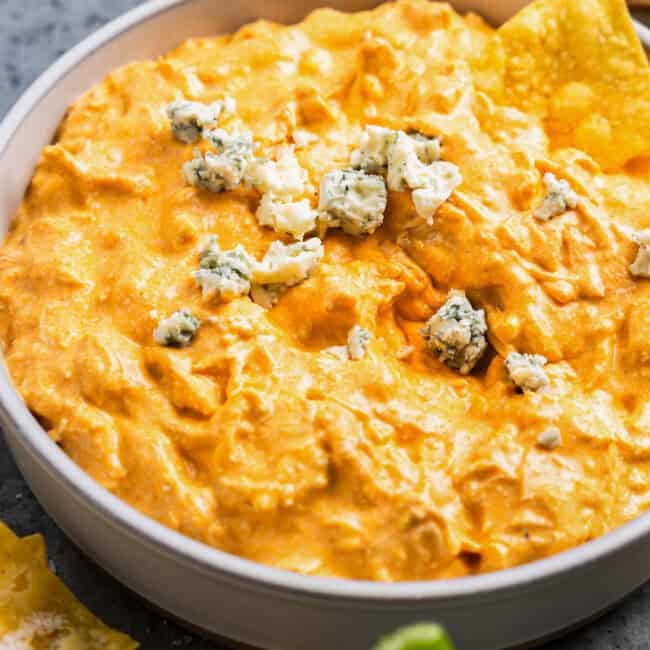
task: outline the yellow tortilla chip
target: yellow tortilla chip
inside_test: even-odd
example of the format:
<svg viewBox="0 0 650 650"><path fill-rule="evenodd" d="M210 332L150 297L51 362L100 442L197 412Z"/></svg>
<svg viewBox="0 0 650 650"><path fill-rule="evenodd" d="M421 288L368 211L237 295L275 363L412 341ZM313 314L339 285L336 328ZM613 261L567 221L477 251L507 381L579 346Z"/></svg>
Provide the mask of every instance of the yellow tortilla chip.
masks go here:
<svg viewBox="0 0 650 650"><path fill-rule="evenodd" d="M105 650L133 650L139 645L125 635L110 630L77 601L71 592L48 570L45 545L41 535L34 535L20 539L0 522L0 650Z"/></svg>
<svg viewBox="0 0 650 650"><path fill-rule="evenodd" d="M641 44L636 35L624 0L538 0L525 8L499 29L476 64L477 85L499 103L507 104L538 115L544 122L553 147L576 147L591 155L607 171L617 170L633 158L650 155L650 68Z"/></svg>

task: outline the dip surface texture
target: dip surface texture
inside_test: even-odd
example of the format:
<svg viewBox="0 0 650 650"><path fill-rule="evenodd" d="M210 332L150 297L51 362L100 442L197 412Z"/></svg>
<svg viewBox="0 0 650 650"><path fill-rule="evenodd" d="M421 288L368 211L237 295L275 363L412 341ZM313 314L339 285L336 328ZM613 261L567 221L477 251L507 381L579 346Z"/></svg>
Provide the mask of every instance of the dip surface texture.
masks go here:
<svg viewBox="0 0 650 650"><path fill-rule="evenodd" d="M99 483L141 511L175 530L234 554L301 573L389 581L443 578L496 570L548 556L604 534L648 509L650 499L650 282L629 272L640 247L634 233L650 228L650 86L646 61L620 0L538 3L496 32L476 16L460 17L444 4L404 0L354 15L319 9L296 27L257 22L230 36L190 40L164 58L121 67L72 106L53 145L46 148L0 255L0 337L9 371L21 395L54 440ZM459 166L463 182L428 222L417 214L409 192L390 191L383 225L364 239L330 229L323 238L325 254L309 278L285 291L274 306L265 309L247 296L205 302L193 276L207 237L214 234L223 250L240 244L259 261L274 240L292 241L257 223L260 192L244 187L217 194L187 184L180 170L195 148L173 138L165 108L180 95L206 104L231 95L238 108L218 121L227 132L252 131L259 155L274 156L277 145L297 143L296 156L310 177L302 195L315 209L322 176L347 167L367 124L441 137L443 159ZM420 331L453 290L464 291L474 308L485 310L489 347L471 373L463 375L433 356ZM159 346L153 333L160 320L186 308L201 322L195 337L185 348ZM504 359L514 353L545 356L543 390L521 390L508 375ZM548 218L535 216L557 178L576 191ZM327 352L345 345L355 325L369 331L369 342L357 359Z"/></svg>

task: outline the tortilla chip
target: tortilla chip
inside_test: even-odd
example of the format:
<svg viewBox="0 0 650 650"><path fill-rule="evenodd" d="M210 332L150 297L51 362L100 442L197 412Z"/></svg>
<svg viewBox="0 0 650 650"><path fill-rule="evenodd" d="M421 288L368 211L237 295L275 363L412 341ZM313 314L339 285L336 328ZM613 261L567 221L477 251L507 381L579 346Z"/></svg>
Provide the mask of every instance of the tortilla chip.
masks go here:
<svg viewBox="0 0 650 650"><path fill-rule="evenodd" d="M62 582L48 570L45 545L41 535L34 535L20 539L0 522L0 650L47 650L55 648L59 650L133 650L139 645L127 636L109 629L80 604Z"/></svg>
<svg viewBox="0 0 650 650"><path fill-rule="evenodd" d="M641 44L636 35L624 0L537 0L499 28L475 65L477 86L496 101L536 114L543 120L553 147L575 147L588 153L607 171L617 170L634 158L650 155L650 68Z"/></svg>

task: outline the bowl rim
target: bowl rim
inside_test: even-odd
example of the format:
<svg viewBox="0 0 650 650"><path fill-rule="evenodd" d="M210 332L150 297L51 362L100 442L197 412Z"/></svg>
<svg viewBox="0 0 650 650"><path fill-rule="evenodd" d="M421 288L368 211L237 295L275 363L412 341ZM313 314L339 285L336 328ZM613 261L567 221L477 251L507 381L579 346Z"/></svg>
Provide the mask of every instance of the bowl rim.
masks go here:
<svg viewBox="0 0 650 650"><path fill-rule="evenodd" d="M388 583L304 575L260 564L216 549L166 527L140 512L108 491L72 461L48 435L28 409L14 388L3 363L0 375L0 420L6 435L25 449L51 479L61 482L78 498L124 532L179 562L210 575L218 574L254 586L306 597L375 603L388 600L391 604L438 600L450 601L472 597L498 599L499 595L512 590L529 591L545 581L558 580L577 567L595 563L637 542L650 533L650 511L598 538L552 556L496 572L450 579ZM26 90L0 123L0 160L4 157L19 127L46 95L85 59L121 35L138 27L143 23L196 0L151 0L119 16L88 36L48 67ZM650 48L650 30L635 20L635 28L644 45Z"/></svg>

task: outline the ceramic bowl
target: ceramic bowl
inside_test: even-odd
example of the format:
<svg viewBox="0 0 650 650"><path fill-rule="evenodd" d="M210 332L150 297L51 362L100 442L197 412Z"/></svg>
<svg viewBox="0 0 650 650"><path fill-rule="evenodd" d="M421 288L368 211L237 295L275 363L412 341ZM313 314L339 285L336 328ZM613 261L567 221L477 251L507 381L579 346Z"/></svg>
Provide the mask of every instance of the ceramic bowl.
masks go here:
<svg viewBox="0 0 650 650"><path fill-rule="evenodd" d="M304 576L264 566L215 550L159 525L104 490L68 458L48 436L26 408L3 368L0 372L0 422L18 464L33 491L48 513L81 549L116 578L156 606L198 628L245 643L274 650L367 650L380 635L406 623L433 619L447 625L461 650L490 650L530 643L560 632L583 621L616 602L650 577L650 514L646 514L607 535L569 551L513 569L462 579L388 584ZM323 0L239 0L233 3L210 0L152 0L107 25L55 62L29 89L0 125L0 226L5 233L28 184L42 148L50 142L70 102L116 67L133 60L157 57L187 38L229 32L258 17L289 23L300 20ZM452 1L458 10L476 9L494 22L504 20L522 3L510 0ZM365 9L378 3L361 0L328 0L327 5L350 11ZM649 44L648 31L638 25L640 34Z"/></svg>

